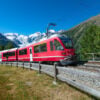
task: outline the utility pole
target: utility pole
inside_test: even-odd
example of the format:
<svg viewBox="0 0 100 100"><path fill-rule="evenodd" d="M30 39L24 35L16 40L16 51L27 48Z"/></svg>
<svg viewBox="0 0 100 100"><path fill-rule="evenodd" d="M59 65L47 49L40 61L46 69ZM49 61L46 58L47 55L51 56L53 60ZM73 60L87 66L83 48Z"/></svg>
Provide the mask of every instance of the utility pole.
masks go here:
<svg viewBox="0 0 100 100"><path fill-rule="evenodd" d="M46 34L48 39L48 35L50 26L56 26L56 24L54 23L49 23L46 29Z"/></svg>

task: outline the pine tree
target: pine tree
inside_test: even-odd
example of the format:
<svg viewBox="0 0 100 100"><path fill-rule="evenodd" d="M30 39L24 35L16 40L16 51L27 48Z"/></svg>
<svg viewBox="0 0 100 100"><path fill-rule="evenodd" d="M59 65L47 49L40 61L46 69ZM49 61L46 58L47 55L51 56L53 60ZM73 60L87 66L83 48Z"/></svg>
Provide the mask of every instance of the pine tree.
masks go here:
<svg viewBox="0 0 100 100"><path fill-rule="evenodd" d="M12 42L8 42L4 49L9 49L14 48L14 46Z"/></svg>
<svg viewBox="0 0 100 100"><path fill-rule="evenodd" d="M4 50L4 46L1 45L0 48L0 50Z"/></svg>
<svg viewBox="0 0 100 100"><path fill-rule="evenodd" d="M81 47L80 50L81 55L82 53L82 58L84 59L88 58L89 55L86 55L86 53L96 53L100 52L100 27L99 27L95 25L91 26L90 26L86 31L81 41L80 42Z"/></svg>

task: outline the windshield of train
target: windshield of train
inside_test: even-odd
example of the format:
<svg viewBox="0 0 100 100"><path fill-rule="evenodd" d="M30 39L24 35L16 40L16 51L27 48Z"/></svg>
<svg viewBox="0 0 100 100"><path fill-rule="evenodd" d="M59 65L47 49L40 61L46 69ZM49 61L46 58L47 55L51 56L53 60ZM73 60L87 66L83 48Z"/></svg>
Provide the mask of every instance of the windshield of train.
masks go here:
<svg viewBox="0 0 100 100"><path fill-rule="evenodd" d="M60 38L62 41L64 45L67 49L69 49L73 48L72 40L69 38L64 37L60 37Z"/></svg>

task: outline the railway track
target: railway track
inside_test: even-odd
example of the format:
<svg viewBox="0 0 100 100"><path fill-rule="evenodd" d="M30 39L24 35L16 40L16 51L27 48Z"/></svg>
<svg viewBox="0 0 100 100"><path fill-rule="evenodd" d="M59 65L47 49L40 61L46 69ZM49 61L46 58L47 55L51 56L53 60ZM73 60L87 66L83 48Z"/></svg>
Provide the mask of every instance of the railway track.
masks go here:
<svg viewBox="0 0 100 100"><path fill-rule="evenodd" d="M67 66L68 68L72 68L81 70L93 72L98 73L100 73L100 67L98 67L94 66L96 67L92 66L80 65L78 66Z"/></svg>
<svg viewBox="0 0 100 100"><path fill-rule="evenodd" d="M89 67L83 65L79 65L77 66L65 66L67 67L60 66L56 66L57 73L56 76L57 78L68 83L69 84L74 86L79 89L92 95L100 100L100 68L98 67L89 66ZM40 71L50 75L51 76L55 77L55 72L54 67L53 65L41 64L41 70L38 63L29 63L17 62L19 63L15 62L12 62L12 66L20 67L24 68L22 67L29 69L29 68L31 69ZM6 62L8 63L3 63L6 64L11 66L11 62Z"/></svg>
<svg viewBox="0 0 100 100"><path fill-rule="evenodd" d="M100 65L100 61L88 61L89 64L96 64Z"/></svg>

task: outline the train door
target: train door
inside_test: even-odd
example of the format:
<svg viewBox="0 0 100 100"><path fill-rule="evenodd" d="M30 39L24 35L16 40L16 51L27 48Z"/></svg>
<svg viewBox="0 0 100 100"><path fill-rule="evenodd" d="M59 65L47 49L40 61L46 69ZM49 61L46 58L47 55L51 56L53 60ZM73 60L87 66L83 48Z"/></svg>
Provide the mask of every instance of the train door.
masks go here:
<svg viewBox="0 0 100 100"><path fill-rule="evenodd" d="M2 62L2 54L0 54L0 62Z"/></svg>
<svg viewBox="0 0 100 100"><path fill-rule="evenodd" d="M32 62L33 61L32 52L32 47L29 48L30 52L30 61Z"/></svg>

